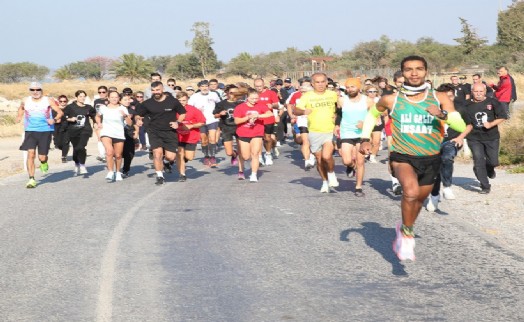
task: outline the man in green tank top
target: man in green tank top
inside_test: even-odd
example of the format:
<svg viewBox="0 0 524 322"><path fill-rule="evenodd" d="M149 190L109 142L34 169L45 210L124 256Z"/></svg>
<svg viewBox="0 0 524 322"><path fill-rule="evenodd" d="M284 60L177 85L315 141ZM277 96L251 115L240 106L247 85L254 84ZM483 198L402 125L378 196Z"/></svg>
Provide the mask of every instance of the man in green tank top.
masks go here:
<svg viewBox="0 0 524 322"><path fill-rule="evenodd" d="M383 96L369 112L364 123L360 152L364 154L372 153L369 138L376 119L382 113L388 110L392 121L392 143L390 147L390 166L393 174L399 181L402 187L403 193L401 201L402 223L398 224L396 230L397 236L393 244L393 249L401 261L407 259L415 260L414 250L415 244L413 226L425 200L431 191L436 178L440 170L440 147L443 137L443 122L460 132L464 131L465 125L459 113L455 111L453 103L445 93L435 92L426 84L427 62L422 56L410 56L403 59L401 63L401 70L405 80L398 93Z"/></svg>

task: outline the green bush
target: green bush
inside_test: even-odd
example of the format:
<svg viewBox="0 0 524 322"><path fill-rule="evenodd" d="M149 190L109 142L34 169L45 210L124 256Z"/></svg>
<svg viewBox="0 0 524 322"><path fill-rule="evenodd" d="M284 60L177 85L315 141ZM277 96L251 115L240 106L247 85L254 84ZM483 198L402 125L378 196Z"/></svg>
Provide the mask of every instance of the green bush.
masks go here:
<svg viewBox="0 0 524 322"><path fill-rule="evenodd" d="M500 163L503 165L510 165L522 163L524 162L524 123L524 112L519 112L511 120L501 126L500 158Z"/></svg>
<svg viewBox="0 0 524 322"><path fill-rule="evenodd" d="M11 114L0 114L0 126L4 126L17 124L16 123L16 116Z"/></svg>

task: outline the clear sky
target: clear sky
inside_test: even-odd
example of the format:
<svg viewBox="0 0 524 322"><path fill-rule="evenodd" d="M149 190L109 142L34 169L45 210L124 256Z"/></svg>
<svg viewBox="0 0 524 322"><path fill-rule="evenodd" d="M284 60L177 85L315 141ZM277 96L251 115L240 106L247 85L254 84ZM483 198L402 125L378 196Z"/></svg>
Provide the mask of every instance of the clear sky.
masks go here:
<svg viewBox="0 0 524 322"><path fill-rule="evenodd" d="M125 53L136 53L147 57L157 55L172 55L189 52L184 42L193 39L192 24L198 21L209 22L211 36L215 42L213 47L220 60L227 62L241 52L256 54L284 50L289 47L307 50L318 44L336 54L351 49L360 42L375 40L384 34L393 40L407 40L413 42L422 37L430 37L445 44L457 44L453 39L461 36L461 25L458 17L463 17L475 28L479 36L484 37L492 44L496 41L496 25L499 8L506 9L512 0L332 0L324 1L302 0L267 1L231 0L214 1L206 0L189 1L171 0L20 0L16 1L0 0L2 4L2 17L0 21L0 33L3 43L0 50L0 63L29 61L54 69L70 63L97 56L116 58Z"/></svg>

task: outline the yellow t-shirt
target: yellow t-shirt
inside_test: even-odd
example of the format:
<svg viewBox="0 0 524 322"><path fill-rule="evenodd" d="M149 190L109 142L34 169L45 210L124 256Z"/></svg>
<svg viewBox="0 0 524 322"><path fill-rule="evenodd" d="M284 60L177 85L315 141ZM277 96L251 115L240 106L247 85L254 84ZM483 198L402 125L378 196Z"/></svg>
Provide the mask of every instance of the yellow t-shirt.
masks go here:
<svg viewBox="0 0 524 322"><path fill-rule="evenodd" d="M307 92L302 95L296 107L303 110L307 109L311 109L312 113L308 115L308 128L309 132L322 133L332 133L335 126L335 119L336 105L338 98L336 92L328 90L322 94L319 94L312 91Z"/></svg>

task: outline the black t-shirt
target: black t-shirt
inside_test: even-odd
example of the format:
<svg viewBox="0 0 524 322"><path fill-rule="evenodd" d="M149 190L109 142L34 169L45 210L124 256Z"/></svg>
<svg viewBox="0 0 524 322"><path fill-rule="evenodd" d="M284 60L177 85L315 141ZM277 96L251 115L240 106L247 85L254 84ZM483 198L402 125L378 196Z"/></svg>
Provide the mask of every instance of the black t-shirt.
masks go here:
<svg viewBox="0 0 524 322"><path fill-rule="evenodd" d="M107 98L101 99L103 98L98 98L97 100L96 98L93 104L93 105L97 113L99 112L100 108L101 105L107 106L109 102Z"/></svg>
<svg viewBox="0 0 524 322"><path fill-rule="evenodd" d="M471 124L473 127L472 131L465 137L469 140L484 141L495 140L500 138L500 134L497 126L489 129L486 129L483 125L484 122L491 122L497 119L507 119L506 111L502 106L499 101L493 98L486 98L484 101L480 102L469 101L465 108L465 119L466 124Z"/></svg>
<svg viewBox="0 0 524 322"><path fill-rule="evenodd" d="M145 101L137 107L138 115L145 117L150 117L147 126L148 130L165 131L173 131L169 123L177 121L177 114L181 115L186 113L185 109L176 98L166 95L164 101L156 101L153 97Z"/></svg>
<svg viewBox="0 0 524 322"><path fill-rule="evenodd" d="M468 90L464 85L458 84L457 86L453 85L454 90L455 88L455 93L454 104L457 105L466 105L466 95L469 95L469 91Z"/></svg>
<svg viewBox="0 0 524 322"><path fill-rule="evenodd" d="M93 131L89 119L90 117L93 121L95 120L96 110L93 106L89 105L82 106L78 106L76 102L73 102L65 107L63 111L64 113L64 118L69 118L76 117L77 120L74 122L67 122L67 131L70 137L79 136L77 135L86 134L91 135Z"/></svg>
<svg viewBox="0 0 524 322"><path fill-rule="evenodd" d="M221 112L222 111L227 111L226 115L221 115L220 118L219 124L222 128L224 126L230 128L235 128L236 130L237 125L235 124L233 114L235 107L239 105L241 103L240 101L230 102L227 100L223 100L218 103L217 103L213 112L213 114L217 114Z"/></svg>
<svg viewBox="0 0 524 322"><path fill-rule="evenodd" d="M446 133L444 137L444 141L448 141L457 137L462 133L454 130L450 127L448 127L446 131ZM459 112L463 120L466 120L466 113L465 109L466 109L465 105L454 103L455 110Z"/></svg>

